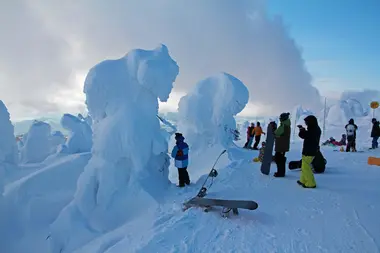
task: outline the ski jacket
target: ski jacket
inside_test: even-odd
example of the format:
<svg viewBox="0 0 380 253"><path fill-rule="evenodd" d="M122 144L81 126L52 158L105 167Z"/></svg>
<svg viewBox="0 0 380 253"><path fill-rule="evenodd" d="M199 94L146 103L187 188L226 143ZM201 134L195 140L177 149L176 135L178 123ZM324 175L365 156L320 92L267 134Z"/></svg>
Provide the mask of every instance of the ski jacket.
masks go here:
<svg viewBox="0 0 380 253"><path fill-rule="evenodd" d="M315 117L315 116L310 115L305 118L305 122L307 126L307 129L303 128L301 128L299 133L299 137L304 140L303 143L302 155L309 156L316 156L319 150L319 145L321 134L321 130Z"/></svg>
<svg viewBox="0 0 380 253"><path fill-rule="evenodd" d="M347 134L347 139L356 139L356 132L358 128L356 124L354 122L352 118L347 125L345 127Z"/></svg>
<svg viewBox="0 0 380 253"><path fill-rule="evenodd" d="M291 129L290 125L291 125L290 119L286 119L285 121L280 122L280 126L275 130L275 152L279 152L283 153L284 152L288 152L290 149L290 143Z"/></svg>
<svg viewBox="0 0 380 253"><path fill-rule="evenodd" d="M174 146L172 151L171 154L172 158L176 159L175 160L175 167L180 168L186 168L188 165L188 156L189 148L187 143L185 142L183 137L182 137L178 139L176 143L176 146Z"/></svg>
<svg viewBox="0 0 380 253"><path fill-rule="evenodd" d="M380 130L379 121L376 121L375 123L374 121L371 132L371 137L380 137Z"/></svg>
<svg viewBox="0 0 380 253"><path fill-rule="evenodd" d="M265 134L264 133L261 127L262 126L256 126L253 131L253 134L256 136L261 136L261 134Z"/></svg>

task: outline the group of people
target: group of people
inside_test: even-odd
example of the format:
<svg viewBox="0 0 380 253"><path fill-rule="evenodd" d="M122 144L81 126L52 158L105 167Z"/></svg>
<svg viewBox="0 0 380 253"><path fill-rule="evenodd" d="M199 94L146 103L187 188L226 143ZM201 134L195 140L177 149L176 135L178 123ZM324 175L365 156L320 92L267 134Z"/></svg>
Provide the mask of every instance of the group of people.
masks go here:
<svg viewBox="0 0 380 253"><path fill-rule="evenodd" d="M356 138L357 134L358 126L355 124L354 119L350 119L348 123L345 127L346 134L342 134L342 138L339 142L337 141L332 137L328 140L321 144L324 145L331 145L329 144L336 146L346 146L346 152L356 152ZM371 134L372 142L371 149L375 149L378 148L378 141L380 136L380 132L379 121L375 118L373 118L371 122L372 122L372 127Z"/></svg>
<svg viewBox="0 0 380 253"><path fill-rule="evenodd" d="M317 118L312 115L308 115L304 120L306 127L298 124L299 132L298 136L303 139L302 158L301 172L300 179L296 182L305 188L316 188L316 182L314 177L312 165L314 158L320 151L320 138L322 132L318 124ZM282 113L279 118L281 124L273 129L275 137L274 152L275 150L274 161L277 166L277 170L274 174L275 177L284 177L286 169L286 154L290 149L291 125L289 117L290 113ZM178 169L179 181L179 187L183 187L190 184L190 179L187 171L189 147L181 133L175 133L176 144L172 151L171 155L175 160L175 165ZM356 132L358 128L353 119L350 119L347 125L345 126L346 134L343 134L340 142L335 142L339 145L346 145L346 152L352 151L356 151ZM253 122L247 131L247 141L244 147L257 150L261 137L264 133L259 122L255 126ZM372 120L373 125L371 133L373 149L378 148L378 140L380 136L380 131L379 122L374 117ZM259 160L261 161L264 154L265 142L262 142L262 146L260 150ZM253 148L251 146L254 138L255 140ZM336 141L330 139L331 144Z"/></svg>
<svg viewBox="0 0 380 253"><path fill-rule="evenodd" d="M265 131L264 133L261 127L260 122L257 122L256 127L254 123L250 123L252 124L247 128L247 140L244 146L244 148L252 149L254 150L258 150L258 146L261 139L261 135L265 135ZM255 140L253 147L252 146L253 140Z"/></svg>

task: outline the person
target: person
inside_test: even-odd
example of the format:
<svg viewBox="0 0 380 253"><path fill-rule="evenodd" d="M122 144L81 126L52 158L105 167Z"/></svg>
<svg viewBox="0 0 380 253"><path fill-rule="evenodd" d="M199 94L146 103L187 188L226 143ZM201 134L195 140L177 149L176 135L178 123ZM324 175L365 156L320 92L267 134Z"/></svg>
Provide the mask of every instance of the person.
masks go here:
<svg viewBox="0 0 380 253"><path fill-rule="evenodd" d="M250 123L252 124L247 128L247 140L244 146L244 148L249 148L250 150L253 140L253 136L254 126L255 128L254 123Z"/></svg>
<svg viewBox="0 0 380 253"><path fill-rule="evenodd" d="M255 138L255 142L253 148L254 150L258 150L258 145L261 139L261 135L264 134L265 136L265 131L264 133L260 125L260 122L257 122L256 127L254 129L254 133L253 133Z"/></svg>
<svg viewBox="0 0 380 253"><path fill-rule="evenodd" d="M304 140L303 142L301 171L300 180L297 181L297 183L305 188L315 188L316 184L315 179L313 174L312 165L314 159L317 155L320 149L319 145L321 134L321 130L318 124L317 118L313 115L309 115L304 119L307 129L306 129L301 125L298 126L299 130L299 137Z"/></svg>
<svg viewBox="0 0 380 253"><path fill-rule="evenodd" d="M275 161L277 166L277 170L274 174L275 177L284 177L285 175L286 163L286 158L285 154L289 151L290 147L291 125L291 123L289 117L290 113L282 113L279 118L280 120L280 124L278 128L274 131L275 137Z"/></svg>
<svg viewBox="0 0 380 253"><path fill-rule="evenodd" d="M372 149L378 148L378 140L380 136L380 130L379 121L375 120L377 119L375 118L372 119L372 124L373 124L371 132L372 144Z"/></svg>
<svg viewBox="0 0 380 253"><path fill-rule="evenodd" d="M187 143L183 140L185 139L181 133L176 133L175 136L176 144L173 148L171 155L175 160L175 168L176 166L178 170L179 180L179 187L183 187L190 184L190 180L189 175L187 170L188 164L188 160L189 147Z"/></svg>
<svg viewBox="0 0 380 253"><path fill-rule="evenodd" d="M346 146L346 134L342 134L341 140L339 142L337 141L332 137L329 138L331 139L324 141L326 142L322 143L323 146L326 145L342 146Z"/></svg>
<svg viewBox="0 0 380 253"><path fill-rule="evenodd" d="M261 163L263 161L265 148L266 144L266 143L264 140L261 144L261 149L260 147L258 159Z"/></svg>
<svg viewBox="0 0 380 253"><path fill-rule="evenodd" d="M346 152L350 152L351 150L354 152L356 152L356 132L358 128L353 119L351 118L348 123L345 127L347 134L347 141Z"/></svg>

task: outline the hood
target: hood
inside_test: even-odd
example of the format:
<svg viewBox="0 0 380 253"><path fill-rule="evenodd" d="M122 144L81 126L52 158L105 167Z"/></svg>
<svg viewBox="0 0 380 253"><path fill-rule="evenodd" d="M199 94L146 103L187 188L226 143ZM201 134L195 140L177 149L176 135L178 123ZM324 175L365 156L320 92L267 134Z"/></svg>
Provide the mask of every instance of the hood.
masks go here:
<svg viewBox="0 0 380 253"><path fill-rule="evenodd" d="M316 117L314 115L310 115L308 116L304 119L305 123L307 126L308 127L310 128L318 126L318 122Z"/></svg>
<svg viewBox="0 0 380 253"><path fill-rule="evenodd" d="M289 126L291 125L291 122L289 118L281 122L283 124Z"/></svg>

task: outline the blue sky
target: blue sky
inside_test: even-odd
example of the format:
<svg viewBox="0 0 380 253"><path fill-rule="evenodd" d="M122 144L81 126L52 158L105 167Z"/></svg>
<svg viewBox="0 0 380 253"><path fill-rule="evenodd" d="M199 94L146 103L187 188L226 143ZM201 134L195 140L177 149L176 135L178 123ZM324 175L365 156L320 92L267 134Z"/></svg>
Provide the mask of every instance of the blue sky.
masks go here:
<svg viewBox="0 0 380 253"><path fill-rule="evenodd" d="M268 0L268 10L270 14L280 14L288 27L291 35L301 47L309 71L315 79L315 86L320 89L323 95L328 95L333 91L342 91L346 89L358 89L362 88L379 89L380 85L380 0Z"/></svg>

